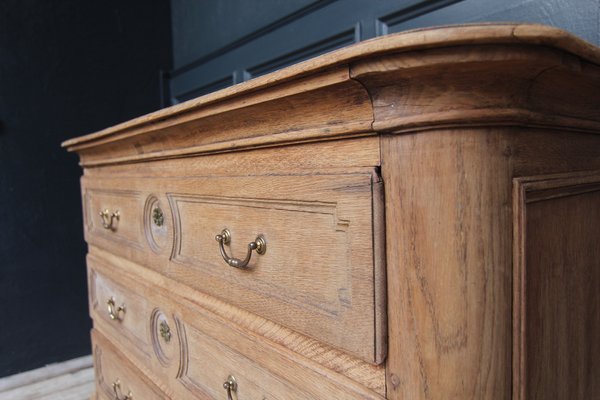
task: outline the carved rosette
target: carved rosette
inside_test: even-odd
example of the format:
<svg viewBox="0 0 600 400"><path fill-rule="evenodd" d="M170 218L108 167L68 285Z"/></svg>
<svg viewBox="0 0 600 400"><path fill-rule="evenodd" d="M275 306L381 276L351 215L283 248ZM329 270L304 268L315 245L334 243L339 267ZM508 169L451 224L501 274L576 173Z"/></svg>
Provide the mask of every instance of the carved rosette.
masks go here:
<svg viewBox="0 0 600 400"><path fill-rule="evenodd" d="M150 327L152 347L157 358L163 367L168 367L174 359L178 358L178 343L173 319L168 318L160 309L155 308L152 313L150 319Z"/></svg>
<svg viewBox="0 0 600 400"><path fill-rule="evenodd" d="M168 210L155 195L150 195L146 200L144 208L144 230L146 238L150 248L156 253L162 253L164 249L168 247L170 241L170 237L172 233L170 218L168 216Z"/></svg>

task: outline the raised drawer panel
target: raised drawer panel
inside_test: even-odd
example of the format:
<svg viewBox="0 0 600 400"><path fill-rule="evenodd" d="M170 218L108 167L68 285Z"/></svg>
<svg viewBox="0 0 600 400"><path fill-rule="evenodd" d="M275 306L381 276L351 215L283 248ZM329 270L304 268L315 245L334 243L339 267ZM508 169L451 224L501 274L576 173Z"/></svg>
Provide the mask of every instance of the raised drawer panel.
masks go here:
<svg viewBox="0 0 600 400"><path fill-rule="evenodd" d="M237 388L235 392L239 400L246 399L305 399L313 397L309 393L314 392L315 388L307 387L308 393L296 387L283 379L285 376L277 376L251 358L244 355L216 339L209 336L195 326L186 324L188 362L179 381L189 392L201 398L226 398L223 386L230 376L234 378ZM221 340L226 339L227 335L222 335ZM230 344L234 346L239 343L231 342Z"/></svg>
<svg viewBox="0 0 600 400"><path fill-rule="evenodd" d="M164 394L141 374L128 359L97 331L93 329L92 334L92 340L94 364L96 379L96 390L99 399L123 399L130 394L131 400L137 399L150 400L164 400L169 398Z"/></svg>
<svg viewBox="0 0 600 400"><path fill-rule="evenodd" d="M84 191L92 196L100 188L116 192L127 190L141 194L136 217L141 230L145 230L145 247L141 248L124 243L113 246L94 231L89 231L88 242L103 247L109 246L117 254L148 266L173 279L340 349L374 364L382 362L385 356L385 292L382 249L381 185L373 171L367 170L363 173L326 175L233 177L215 178L211 177L156 179L83 179ZM220 251L220 244L214 238L226 228L230 231L231 241L223 247L228 256L244 259L249 251L248 244L261 235L266 244L264 255L252 250L247 268L241 269L228 265ZM146 205L153 200L158 204L163 214L163 221L159 232L151 216L153 208ZM161 237L158 249L156 237Z"/></svg>
<svg viewBox="0 0 600 400"><path fill-rule="evenodd" d="M124 189L106 189L98 188L84 191L83 197L86 234L99 237L107 241L108 245L125 246L144 250L143 229L140 208L140 203L143 207L141 192Z"/></svg>
<svg viewBox="0 0 600 400"><path fill-rule="evenodd" d="M173 398L183 399L208 398L227 398L223 385L230 375L235 376L237 387L237 399L292 399L331 398L334 394L349 399L382 399L377 393L339 374L318 365L239 327L233 323L183 299L181 303L166 297L153 285L124 274L119 281L128 288L134 297L144 297L148 306L144 315L140 315L146 322L138 327L145 338L134 343L122 340L123 331L121 327L102 317L97 310L92 313L95 329L101 332L129 358L139 364L139 368L158 385L171 388ZM88 260L89 274L104 282L112 282L104 276L112 276L119 270L106 261L90 256Z"/></svg>
<svg viewBox="0 0 600 400"><path fill-rule="evenodd" d="M152 313L146 298L142 295L128 287L118 283L119 276L115 276L111 279L91 269L88 272L88 280L90 315L97 320L102 320L114 330L120 341L126 341L132 346L138 347L142 351L146 362L150 359L150 349L149 330L146 317Z"/></svg>

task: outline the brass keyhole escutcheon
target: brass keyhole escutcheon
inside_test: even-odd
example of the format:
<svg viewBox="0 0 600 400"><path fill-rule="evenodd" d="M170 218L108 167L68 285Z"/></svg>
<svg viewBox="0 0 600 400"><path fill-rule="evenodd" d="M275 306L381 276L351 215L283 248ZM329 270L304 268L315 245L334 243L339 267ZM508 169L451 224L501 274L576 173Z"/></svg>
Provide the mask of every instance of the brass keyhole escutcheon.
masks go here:
<svg viewBox="0 0 600 400"><path fill-rule="evenodd" d="M161 336L166 343L170 342L171 336L170 328L167 323L166 321L161 321L159 325L159 331Z"/></svg>
<svg viewBox="0 0 600 400"><path fill-rule="evenodd" d="M152 214L152 218L153 222L156 226L161 227L164 223L164 215L160 207L159 208L158 206L153 209Z"/></svg>

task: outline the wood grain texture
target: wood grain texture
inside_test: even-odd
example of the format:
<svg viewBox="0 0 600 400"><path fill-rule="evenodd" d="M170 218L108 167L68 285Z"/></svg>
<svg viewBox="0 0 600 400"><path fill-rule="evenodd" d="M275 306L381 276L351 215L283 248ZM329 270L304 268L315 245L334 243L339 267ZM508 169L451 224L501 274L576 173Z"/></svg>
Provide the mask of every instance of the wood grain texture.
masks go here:
<svg viewBox="0 0 600 400"><path fill-rule="evenodd" d="M161 176L162 177L193 176L270 175L299 174L311 174L315 171L328 172L340 172L349 173L366 168L372 168L380 165L380 157L379 138L375 136L361 138L356 138L352 140L336 140L313 143L308 143L227 153L163 160L159 162L151 162L104 166L84 169L84 175L89 176L108 176L115 177L124 176L133 178ZM305 156L310 153L310 157ZM347 156L352 153L352 157Z"/></svg>
<svg viewBox="0 0 600 400"><path fill-rule="evenodd" d="M600 172L540 176L515 180L515 217L519 223L515 228L515 291L514 368L513 399L591 399L600 397L599 372L600 348L597 339L600 335L600 297L597 292L600 287L600 198Z"/></svg>
<svg viewBox="0 0 600 400"><path fill-rule="evenodd" d="M227 318L220 317L196 304L192 306L183 298L176 299L167 289L161 289L130 271L122 273L118 272L120 285L126 285L134 296L144 296L151 307L158 307L171 327L172 339L167 345L158 336L159 346L174 348L166 350L171 356L165 364L155 358L148 360L144 354L154 351L147 344L152 336L149 330L150 314L146 324L139 326L139 331L148 338L131 344L122 340L125 327L108 320L101 315L104 310L96 310L92 312L96 329L102 332L115 343L128 358L136 360L144 374L148 375L169 396L175 398L218 398L223 391L222 384L230 373L237 377L240 387L239 398L259 398L263 396L277 398L312 398L329 397L337 395L343 398L382 399L376 392L368 390L340 374L322 367L310 360L293 354L286 347L269 342L230 321L234 314L223 313ZM114 265L92 256L89 261L90 274L115 276L115 272L131 264L124 262ZM134 313L143 313L145 309L131 306L125 319ZM272 333L283 335L284 331L270 327ZM379 374L379 381L383 383L383 375Z"/></svg>
<svg viewBox="0 0 600 400"><path fill-rule="evenodd" d="M388 183L386 193L389 348L387 368L388 399L449 399L506 398L510 384L510 346L510 275L511 239L510 234L510 176L504 155L491 151L498 143L476 132L452 132L428 132L417 135L384 137L382 145L384 181Z"/></svg>
<svg viewBox="0 0 600 400"><path fill-rule="evenodd" d="M93 270L102 272L104 277L116 277L112 286L117 289L123 285L117 282L125 281L130 285L141 285L144 281L149 286L141 290L157 300L155 306L159 307L163 303L158 298L173 302L173 293L177 293L176 300L193 310L199 307L229 324L235 324L241 330L257 337L296 355L293 359L310 360L309 364L318 371L331 371L348 378L380 394L385 394L385 370L383 365L377 366L367 363L315 340L299 334L273 322L237 308L195 290L184 284L171 280L160 274L95 247L91 245L87 263ZM105 318L106 310L99 308L91 311L95 326L119 342L124 334L121 326ZM149 362L143 362L138 367L144 371L144 364L149 367L153 365L159 370L163 367L152 358ZM148 351L135 350L135 359L144 360ZM135 346L124 346L124 351L132 352L139 347ZM88 275L92 276L93 272L88 269ZM326 375L332 372L320 372ZM336 375L332 375L334 380Z"/></svg>
<svg viewBox="0 0 600 400"><path fill-rule="evenodd" d="M115 399L116 397L113 387L113 383L120 382L119 399L126 395L131 391L133 398L162 400L169 399L162 391L143 375L139 373L133 364L126 358L109 342L99 333L95 330L92 330L92 341L95 373L96 375L96 392L108 399Z"/></svg>
<svg viewBox="0 0 600 400"><path fill-rule="evenodd" d="M389 348L386 373L389 398L453 399L480 398L511 399L513 329L519 330L518 318L513 322L512 301L513 223L519 227L519 218L512 213L513 177L525 177L542 173L555 173L600 168L600 143L594 135L532 129L498 127L434 131L402 136L384 136L382 142L382 173L386 188L386 197ZM579 302L592 304L597 300L590 297ZM580 246L577 251L585 254L587 250ZM544 351L552 353L552 346L547 346Z"/></svg>
<svg viewBox="0 0 600 400"><path fill-rule="evenodd" d="M167 397L216 396L215 386L230 363L244 366L240 373L253 397L263 395L262 376L277 393L288 392L299 398L477 399L550 398L570 392L581 398L597 396L593 335L597 335L597 275L595 269L597 227L585 218L597 215L595 184L576 184L578 190L553 187L555 177L527 192L535 177L563 174L583 180L583 171L600 170L600 50L554 28L513 23L420 30L366 42L63 144L79 154L85 170L82 185L90 268L105 277L91 279L91 295L107 297L109 289L126 298L125 286L137 294L127 301L149 320L116 325L91 306L94 324L130 360L139 360L138 373L156 380ZM269 248L264 256L253 255L250 271L234 271L221 260L214 236L227 226L234 236L229 250L238 258L259 232L266 236ZM174 323L178 346L156 345L156 323L162 318ZM123 217L111 232L98 227L96 209L122 207ZM165 212L164 228L154 232L148 215L155 201ZM215 371L200 371L205 355ZM124 340L126 336L145 335L149 340ZM578 270L564 279L566 264ZM570 238L561 240L561 225ZM213 355L225 353L227 363Z"/></svg>
<svg viewBox="0 0 600 400"><path fill-rule="evenodd" d="M373 245L373 229L378 230L383 221L372 214L373 202L382 200L380 195L374 196L374 186L379 178L371 170L358 174L314 175L254 177L138 178L83 178L88 215L98 214L92 208L105 209L104 198L96 199L94 194L100 187L118 194L127 190L143 193L137 205L123 201L120 218L114 231L90 229L86 234L87 243L111 249L120 255L143 264L188 285L357 356L366 361L378 364L384 360L386 331L384 315L383 294L376 293L384 266ZM147 244L140 248L120 239L121 227L134 226L139 230L144 198L152 195L159 199L165 214L165 228L172 239L163 252L150 251ZM225 264L214 237L226 227L231 231L232 241L227 251L240 259L245 257L247 246L260 233L267 240L267 252L263 255L253 254L249 270L235 269Z"/></svg>
<svg viewBox="0 0 600 400"><path fill-rule="evenodd" d="M483 46L449 47L388 55L351 64L351 75L365 86L373 100L374 114L374 129L380 131L407 132L436 127L497 125L552 127L565 127L593 132L597 132L600 113L596 106L600 98L600 68L575 56L558 50L540 47L487 44Z"/></svg>
<svg viewBox="0 0 600 400"><path fill-rule="evenodd" d="M102 188L95 190L90 190L83 192L84 217L85 231L92 235L98 235L116 243L140 249L144 248L144 239L142 215L139 211L140 202L144 201L141 192L125 189L115 190L111 190L107 188ZM120 218L112 220L110 226L103 225L109 220L99 216L102 211L106 211L110 214L118 212Z"/></svg>
<svg viewBox="0 0 600 400"><path fill-rule="evenodd" d="M420 30L367 41L218 92L84 137L64 142L64 146L80 154L82 166L92 166L224 152L369 134L373 130L404 131L444 125L487 124L518 124L526 126L565 126L597 132L599 115L596 107L600 75L597 65L600 53L592 46L558 29L533 25L499 24L484 26L460 26L443 29Z"/></svg>
<svg viewBox="0 0 600 400"><path fill-rule="evenodd" d="M539 25L506 23L508 24L467 25L444 28L419 29L370 40L318 57L232 87L185 102L112 127L96 133L66 141L62 146L73 149L77 146L124 133L137 128L150 126L168 117L185 115L223 101L260 90L264 92L269 88L321 71L350 62L383 54L440 47L461 46L484 44L509 44L542 46L560 49L577 55L594 63L600 63L600 51L594 46L560 29Z"/></svg>
<svg viewBox="0 0 600 400"><path fill-rule="evenodd" d="M243 97L204 109L188 116L178 118L174 117L153 124L150 130L138 128L117 140L111 137L75 147L81 157L83 166L91 166L177 157L193 154L210 154L257 147L265 147L288 142L307 142L350 135L367 135L371 127L372 115L369 97L360 84L350 78L347 70L329 72L309 78L310 83L303 80L275 88L272 93L247 94ZM315 100L319 102L320 107L314 107Z"/></svg>
<svg viewBox="0 0 600 400"><path fill-rule="evenodd" d="M119 341L144 350L144 363L149 363L153 355L151 351L151 344L147 326L152 309L152 305L141 294L137 293L121 283L117 283L119 280L117 275L114 281L89 269L88 276L89 298L90 315L97 319L103 319L106 323L114 326L119 332ZM109 314L107 302L112 299L115 303L115 307L123 307L124 311L117 313L117 319L112 319Z"/></svg>

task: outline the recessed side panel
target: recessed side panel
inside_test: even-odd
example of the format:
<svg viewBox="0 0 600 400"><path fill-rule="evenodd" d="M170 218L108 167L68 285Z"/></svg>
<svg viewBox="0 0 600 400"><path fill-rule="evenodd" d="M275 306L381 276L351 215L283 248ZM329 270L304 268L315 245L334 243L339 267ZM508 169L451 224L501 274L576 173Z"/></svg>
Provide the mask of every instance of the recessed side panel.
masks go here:
<svg viewBox="0 0 600 400"><path fill-rule="evenodd" d="M600 267L600 173L548 177L520 180L516 183L515 312L514 398L531 400L542 399L585 399L600 398Z"/></svg>

